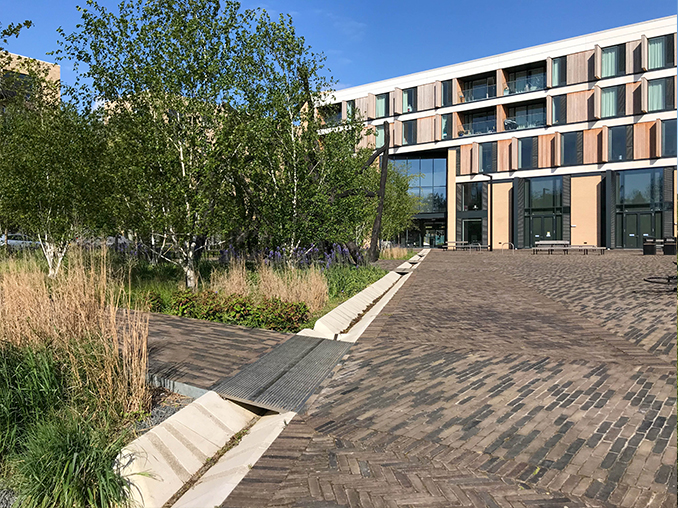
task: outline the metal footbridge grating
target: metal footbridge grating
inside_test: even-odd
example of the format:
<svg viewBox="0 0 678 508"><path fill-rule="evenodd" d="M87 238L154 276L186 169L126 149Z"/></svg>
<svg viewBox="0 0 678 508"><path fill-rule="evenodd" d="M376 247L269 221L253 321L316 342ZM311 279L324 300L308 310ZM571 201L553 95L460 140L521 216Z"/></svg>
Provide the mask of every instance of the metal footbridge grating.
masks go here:
<svg viewBox="0 0 678 508"><path fill-rule="evenodd" d="M211 389L224 397L276 411L298 411L318 386L350 348L350 343L303 336L294 336L278 346L255 362L247 366L234 377L218 382Z"/></svg>

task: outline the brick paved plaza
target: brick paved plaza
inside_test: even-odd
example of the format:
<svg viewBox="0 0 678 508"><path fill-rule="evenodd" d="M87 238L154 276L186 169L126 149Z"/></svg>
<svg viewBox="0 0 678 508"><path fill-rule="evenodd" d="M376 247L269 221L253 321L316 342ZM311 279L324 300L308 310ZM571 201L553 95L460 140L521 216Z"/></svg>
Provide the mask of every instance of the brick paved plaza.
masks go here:
<svg viewBox="0 0 678 508"><path fill-rule="evenodd" d="M225 502L224 507L288 506L293 507L347 507L460 506L497 508L607 506L676 508L676 294L641 282L644 276L666 274L675 269L671 257L612 252L604 256L533 256L527 253L460 253L432 251L307 404Z"/></svg>

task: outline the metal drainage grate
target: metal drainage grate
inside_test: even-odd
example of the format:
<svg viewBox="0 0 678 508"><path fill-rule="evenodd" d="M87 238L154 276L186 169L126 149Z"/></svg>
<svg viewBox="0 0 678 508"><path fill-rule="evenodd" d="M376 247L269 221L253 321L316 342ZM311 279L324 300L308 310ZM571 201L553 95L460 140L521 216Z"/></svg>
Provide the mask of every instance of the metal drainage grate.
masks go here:
<svg viewBox="0 0 678 508"><path fill-rule="evenodd" d="M349 343L309 337L294 336L268 353L233 377L216 384L212 389L224 397L245 402L276 411L298 411L309 397L352 345Z"/></svg>

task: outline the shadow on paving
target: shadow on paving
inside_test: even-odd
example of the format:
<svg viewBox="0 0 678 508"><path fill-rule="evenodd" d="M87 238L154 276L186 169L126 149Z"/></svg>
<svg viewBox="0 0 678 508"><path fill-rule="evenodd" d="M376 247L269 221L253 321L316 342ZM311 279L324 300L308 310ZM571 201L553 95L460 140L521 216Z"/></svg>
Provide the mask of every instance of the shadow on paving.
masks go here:
<svg viewBox="0 0 678 508"><path fill-rule="evenodd" d="M676 504L676 385L675 348L669 348L664 335L671 326L675 342L675 297L636 298L637 276L660 272L671 260L628 255L539 257L522 254L432 252L349 352L349 356L306 404L306 412L296 417L223 505L227 507L285 506L423 506L552 507L603 506L675 508ZM614 314L623 310L635 316L628 322L647 331L641 339L615 322Z"/></svg>

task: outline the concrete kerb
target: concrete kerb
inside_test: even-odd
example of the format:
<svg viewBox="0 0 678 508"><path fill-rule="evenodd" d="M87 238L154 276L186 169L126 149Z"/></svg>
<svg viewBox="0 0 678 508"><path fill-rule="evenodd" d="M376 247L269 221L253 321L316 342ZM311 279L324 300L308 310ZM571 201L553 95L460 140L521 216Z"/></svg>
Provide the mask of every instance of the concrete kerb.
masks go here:
<svg viewBox="0 0 678 508"><path fill-rule="evenodd" d="M251 468L261 457L297 413L291 412L278 414L274 413L266 414L260 418L243 438L237 446L228 451L174 504L172 508L199 508L213 506L218 506L223 503L240 482L247 474Z"/></svg>
<svg viewBox="0 0 678 508"><path fill-rule="evenodd" d="M351 298L324 316L317 320L312 332L308 330L302 330L301 335L320 337L329 339L333 339L349 327L353 321L357 318L375 301L387 292L402 276L395 272L390 272L379 280L361 292Z"/></svg>
<svg viewBox="0 0 678 508"><path fill-rule="evenodd" d="M127 445L118 457L117 463L121 474L133 484L132 491L133 503L146 508L160 508L213 456L237 433L259 417L254 413L230 401L222 399L217 393L209 391L163 422Z"/></svg>
<svg viewBox="0 0 678 508"><path fill-rule="evenodd" d="M378 315L411 275L412 274L406 274L399 279L381 299L377 304L368 311L365 314L358 323L351 328L346 334L340 334L337 340L354 343L357 341L367 328Z"/></svg>

